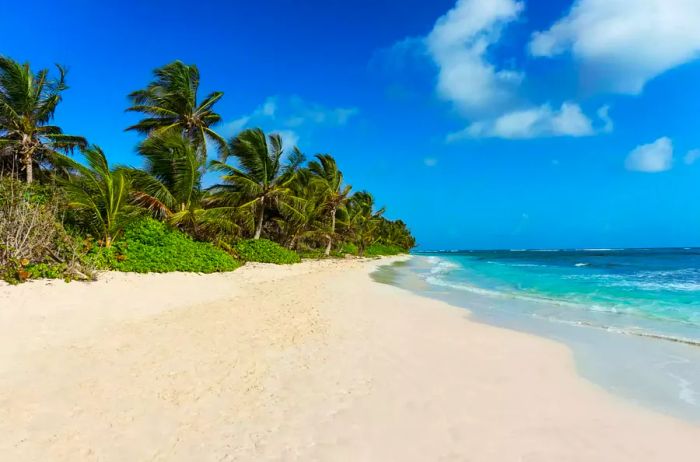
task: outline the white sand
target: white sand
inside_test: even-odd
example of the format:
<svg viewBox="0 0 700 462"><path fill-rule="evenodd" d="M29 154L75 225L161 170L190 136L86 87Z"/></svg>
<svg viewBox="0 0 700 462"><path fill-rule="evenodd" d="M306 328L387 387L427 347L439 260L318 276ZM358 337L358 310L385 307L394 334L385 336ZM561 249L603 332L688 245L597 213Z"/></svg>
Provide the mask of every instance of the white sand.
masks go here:
<svg viewBox="0 0 700 462"><path fill-rule="evenodd" d="M547 340L469 321L466 311L370 281L368 273L378 262L334 261L279 267L261 265L245 267L233 273L204 276L183 274L145 275L107 274L96 283L35 282L16 287L0 286L0 461L558 461L643 461L698 460L700 428L627 403L577 376L568 348Z"/></svg>

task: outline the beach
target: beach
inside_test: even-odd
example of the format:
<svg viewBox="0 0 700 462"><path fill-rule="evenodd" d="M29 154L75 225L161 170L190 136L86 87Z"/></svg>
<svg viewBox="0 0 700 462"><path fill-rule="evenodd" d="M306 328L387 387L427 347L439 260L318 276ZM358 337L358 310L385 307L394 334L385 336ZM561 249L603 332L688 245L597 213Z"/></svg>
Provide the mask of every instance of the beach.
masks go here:
<svg viewBox="0 0 700 462"><path fill-rule="evenodd" d="M18 286L0 286L0 456L7 461L211 461L646 461L687 460L696 454L700 426L647 409L610 393L578 375L572 353L563 343L470 320L469 311L371 280L370 273L393 259L311 261L289 266L249 264L234 272L208 275L176 273L146 275L105 273L95 282L34 281Z"/></svg>

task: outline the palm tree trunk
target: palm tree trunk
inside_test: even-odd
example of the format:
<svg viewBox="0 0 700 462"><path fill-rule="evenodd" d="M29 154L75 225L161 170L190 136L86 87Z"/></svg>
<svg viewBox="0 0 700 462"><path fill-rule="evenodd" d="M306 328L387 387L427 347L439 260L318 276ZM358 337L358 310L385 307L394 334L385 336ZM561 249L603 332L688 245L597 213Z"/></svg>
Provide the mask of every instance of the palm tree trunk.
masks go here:
<svg viewBox="0 0 700 462"><path fill-rule="evenodd" d="M258 240L260 238L262 230L265 210L264 209L264 198L261 198L260 203L260 209L259 216L257 221L255 233L254 238L254 240Z"/></svg>
<svg viewBox="0 0 700 462"><path fill-rule="evenodd" d="M23 153L22 160L25 169L26 179L26 184L31 184L33 181L33 165L31 151L28 150Z"/></svg>
<svg viewBox="0 0 700 462"><path fill-rule="evenodd" d="M331 210L331 233L327 237L328 240L326 248L324 254L325 256L329 256L332 248L332 235L333 235L335 231L336 219L336 209L334 206Z"/></svg>

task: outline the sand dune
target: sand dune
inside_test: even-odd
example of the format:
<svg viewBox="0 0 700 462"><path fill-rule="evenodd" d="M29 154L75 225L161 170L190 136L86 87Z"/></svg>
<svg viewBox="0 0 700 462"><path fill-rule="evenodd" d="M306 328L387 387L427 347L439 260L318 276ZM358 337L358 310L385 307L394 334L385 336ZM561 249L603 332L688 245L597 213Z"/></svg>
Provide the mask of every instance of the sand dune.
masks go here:
<svg viewBox="0 0 700 462"><path fill-rule="evenodd" d="M570 352L563 346L544 339L471 322L466 311L371 281L368 274L379 262L327 261L288 266L249 265L233 273L205 276L186 274L144 275L106 274L96 283L35 282L16 287L0 286L0 459L11 461L552 461L644 461L693 460L696 456L700 428L632 405L577 377Z"/></svg>

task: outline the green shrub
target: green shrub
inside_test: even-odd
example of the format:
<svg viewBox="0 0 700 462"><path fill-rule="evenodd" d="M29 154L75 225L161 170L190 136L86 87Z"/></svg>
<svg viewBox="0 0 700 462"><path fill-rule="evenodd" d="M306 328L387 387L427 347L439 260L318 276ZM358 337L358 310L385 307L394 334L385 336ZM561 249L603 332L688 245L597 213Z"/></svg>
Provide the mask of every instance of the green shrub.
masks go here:
<svg viewBox="0 0 700 462"><path fill-rule="evenodd" d="M122 237L111 248L94 247L90 253L90 259L97 268L139 273L156 272L170 272L175 271L209 273L223 271L232 271L242 264L225 251L209 243L195 241L185 234L151 218L144 218L127 227Z"/></svg>
<svg viewBox="0 0 700 462"><path fill-rule="evenodd" d="M388 245L379 243L376 243L369 246L365 251L365 256L371 257L372 256L389 256L403 254L407 252L405 250L397 246Z"/></svg>
<svg viewBox="0 0 700 462"><path fill-rule="evenodd" d="M356 245L352 243L344 243L341 247L339 251L341 255L349 254L354 255L358 255L359 251L357 245Z"/></svg>
<svg viewBox="0 0 700 462"><path fill-rule="evenodd" d="M323 249L297 249L296 252L301 258L308 259L320 259L325 258L324 251Z"/></svg>
<svg viewBox="0 0 700 462"><path fill-rule="evenodd" d="M74 237L63 225L62 203L59 192L48 186L28 185L10 177L0 179L0 278L13 284L34 278L88 279L92 276L89 266L83 261L84 251L81 238Z"/></svg>
<svg viewBox="0 0 700 462"><path fill-rule="evenodd" d="M290 264L300 262L300 256L296 253L283 247L276 243L265 239L251 240L244 240L237 243L234 248L239 257L245 261L282 264Z"/></svg>

